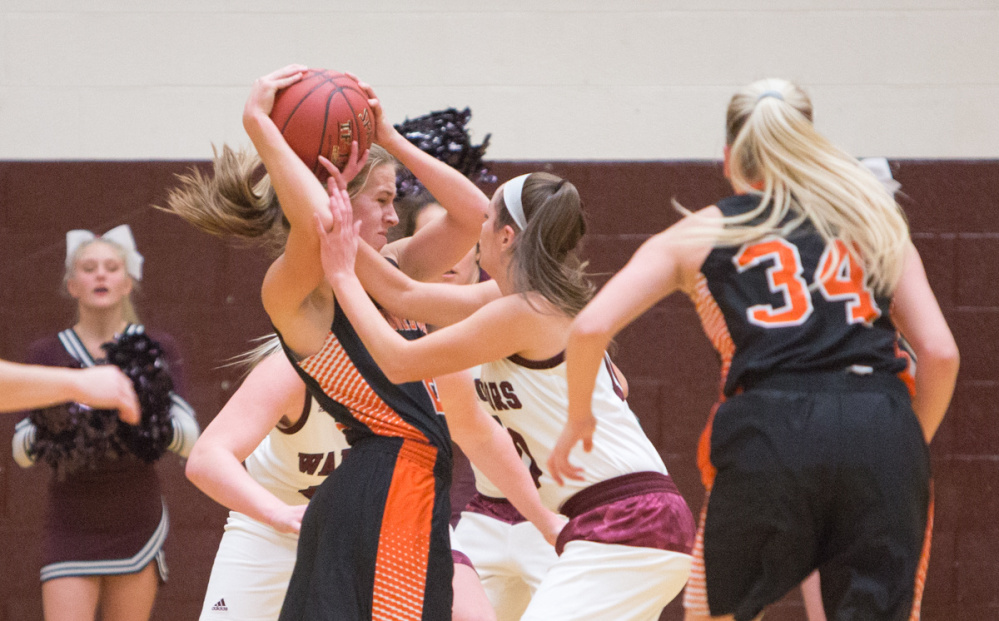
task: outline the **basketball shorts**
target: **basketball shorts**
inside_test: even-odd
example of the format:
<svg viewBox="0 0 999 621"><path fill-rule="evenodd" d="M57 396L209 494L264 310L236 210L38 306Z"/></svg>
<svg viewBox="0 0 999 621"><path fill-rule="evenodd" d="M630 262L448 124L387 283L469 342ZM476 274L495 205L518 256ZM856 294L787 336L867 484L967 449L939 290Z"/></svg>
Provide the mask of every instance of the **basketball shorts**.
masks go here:
<svg viewBox="0 0 999 621"><path fill-rule="evenodd" d="M752 620L768 605L799 584L815 567L820 570L824 604L830 619L904 620L916 604L917 571L923 553L929 502L929 455L905 385L895 376L876 374L866 376L832 372L782 375L759 381L720 405L713 422L710 441L712 465L718 469L704 515L703 554L708 605L712 615L732 614L740 621Z"/></svg>
<svg viewBox="0 0 999 621"><path fill-rule="evenodd" d="M435 621L451 619L453 565L449 537L449 516L450 454L427 444L397 438L369 437L353 443L349 457L319 486L304 516L293 572L279 619L283 621Z"/></svg>
<svg viewBox="0 0 999 621"><path fill-rule="evenodd" d="M558 558L552 545L548 543L534 525L524 520L507 500L490 498L477 494L462 514L455 531L455 545L468 556L476 570L488 598L495 610L498 621L518 621L549 568Z"/></svg>
<svg viewBox="0 0 999 621"><path fill-rule="evenodd" d="M241 513L233 511L229 515L212 569L200 618L203 621L216 620L275 621L278 617L295 561L298 535L282 533Z"/></svg>

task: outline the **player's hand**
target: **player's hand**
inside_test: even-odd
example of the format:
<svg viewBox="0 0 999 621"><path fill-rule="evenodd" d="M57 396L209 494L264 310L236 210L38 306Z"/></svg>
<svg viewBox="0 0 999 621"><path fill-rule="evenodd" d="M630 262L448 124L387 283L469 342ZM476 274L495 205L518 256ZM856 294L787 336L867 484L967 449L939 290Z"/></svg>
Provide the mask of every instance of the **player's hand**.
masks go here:
<svg viewBox="0 0 999 621"><path fill-rule="evenodd" d="M139 423L141 415L139 404L132 382L119 368L109 365L100 365L75 372L76 384L76 396L75 401L97 409L108 409L117 410L119 418L126 423L134 425Z"/></svg>
<svg viewBox="0 0 999 621"><path fill-rule="evenodd" d="M308 505L304 504L302 505L284 505L273 514L268 521L269 525L278 531L284 533L297 534L300 532L303 517Z"/></svg>
<svg viewBox="0 0 999 621"><path fill-rule="evenodd" d="M574 417L570 416L547 461L549 472L558 485L564 485L564 479L583 480L583 469L570 463L569 455L577 443L582 441L584 451L588 452L592 450L592 437L596 427L596 421L591 413L584 417Z"/></svg>
<svg viewBox="0 0 999 621"><path fill-rule="evenodd" d="M268 117L273 108L275 97L278 90L285 88L299 81L308 68L304 65L296 64L291 64L259 78L254 82L244 107L243 119L245 125L248 121L262 117Z"/></svg>
<svg viewBox="0 0 999 621"><path fill-rule="evenodd" d="M345 74L358 81L358 84L368 97L368 103L374 118L373 126L375 130L373 141L378 144L387 148L389 143L393 140L400 137L399 133L392 124L387 121L381 104L379 99L370 85L360 80L355 76L349 72Z"/></svg>
<svg viewBox="0 0 999 621"><path fill-rule="evenodd" d="M359 237L360 221L354 221L351 203L346 188L346 183L334 166L327 183L330 196L329 224L317 213L315 217L315 224L320 243L321 260L325 274L330 282L338 275L353 275Z"/></svg>
<svg viewBox="0 0 999 621"><path fill-rule="evenodd" d="M363 168L366 163L371 149L360 150L357 140L351 142L350 154L347 162L344 167L343 171L339 171L335 165L323 155L318 155L318 160L332 177L335 171L339 174L343 181L343 189L346 189L346 185L356 177ZM332 191L328 186L328 190Z"/></svg>
<svg viewBox="0 0 999 621"><path fill-rule="evenodd" d="M560 533L567 523L567 519L563 516L551 511L547 511L546 522L544 525L536 525L548 543L555 546Z"/></svg>

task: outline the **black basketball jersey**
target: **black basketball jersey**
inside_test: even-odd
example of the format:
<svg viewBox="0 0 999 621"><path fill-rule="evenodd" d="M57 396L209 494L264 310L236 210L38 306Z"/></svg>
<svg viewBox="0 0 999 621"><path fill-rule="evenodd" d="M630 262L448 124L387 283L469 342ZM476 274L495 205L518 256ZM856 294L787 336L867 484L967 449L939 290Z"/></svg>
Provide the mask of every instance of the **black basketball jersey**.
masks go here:
<svg viewBox="0 0 999 621"><path fill-rule="evenodd" d="M706 332L721 356L723 390L726 396L766 375L784 372L837 371L851 368L856 372L885 372L896 374L906 370L906 360L898 355L896 330L889 317L890 297L876 296L865 284L863 266L839 239L827 243L807 221L786 237L769 236L735 247L715 247L704 262L694 300ZM725 217L743 214L758 206L758 195L735 195L716 203Z"/></svg>
<svg viewBox="0 0 999 621"><path fill-rule="evenodd" d="M449 455L451 450L450 438L434 383L430 380L394 384L387 379L367 350L339 304L335 302L335 315L329 334L320 352L299 360L282 341L285 351L310 392L328 414L344 427L344 433L349 443L353 444L362 437L374 435L407 439L430 444ZM398 333L411 340L423 336L426 332L421 324L385 315Z"/></svg>

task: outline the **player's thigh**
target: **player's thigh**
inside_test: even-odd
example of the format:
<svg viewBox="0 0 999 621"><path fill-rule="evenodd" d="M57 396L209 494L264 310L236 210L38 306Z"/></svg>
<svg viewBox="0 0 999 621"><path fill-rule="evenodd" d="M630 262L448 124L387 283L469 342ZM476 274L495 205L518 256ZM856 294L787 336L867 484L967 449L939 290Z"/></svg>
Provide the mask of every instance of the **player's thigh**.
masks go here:
<svg viewBox="0 0 999 621"><path fill-rule="evenodd" d="M682 589L690 573L691 555L656 549L581 541L570 541L558 560L549 570L523 617L525 621L587 620L594 621L616 621L622 619L638 621L656 621L663 609Z"/></svg>
<svg viewBox="0 0 999 621"><path fill-rule="evenodd" d="M478 575L471 566L461 563L455 563L453 582L454 597L452 611L453 621L496 621L496 616L492 606L479 580Z"/></svg>

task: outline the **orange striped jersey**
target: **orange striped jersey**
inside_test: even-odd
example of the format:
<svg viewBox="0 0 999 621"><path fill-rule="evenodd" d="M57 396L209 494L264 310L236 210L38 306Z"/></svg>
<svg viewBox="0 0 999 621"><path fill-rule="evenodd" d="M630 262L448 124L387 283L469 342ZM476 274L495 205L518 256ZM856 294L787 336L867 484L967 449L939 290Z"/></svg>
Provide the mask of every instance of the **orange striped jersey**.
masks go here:
<svg viewBox="0 0 999 621"><path fill-rule="evenodd" d="M836 371L851 368L856 372L888 372L894 374L904 372L908 364L897 349L897 333L889 316L890 297L876 295L867 285L863 265L841 240L825 241L807 221L786 236L770 235L738 246L713 248L701 268L701 279L693 298L706 332L722 358L722 393L729 395L758 378L780 372ZM744 214L758 206L759 196L746 194L726 198L716 204L725 217Z"/></svg>
<svg viewBox="0 0 999 621"><path fill-rule="evenodd" d="M326 412L342 425L349 445L366 436L394 437L432 445L450 455L450 438L433 381L429 380L394 384L386 378L365 347L337 302L334 319L321 351L300 360L281 340L286 352L311 394ZM386 319L406 338L411 340L422 336L426 333L424 325L386 315Z"/></svg>

